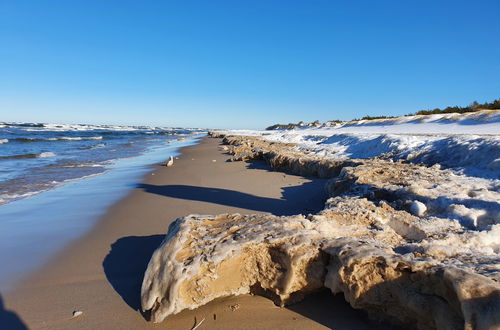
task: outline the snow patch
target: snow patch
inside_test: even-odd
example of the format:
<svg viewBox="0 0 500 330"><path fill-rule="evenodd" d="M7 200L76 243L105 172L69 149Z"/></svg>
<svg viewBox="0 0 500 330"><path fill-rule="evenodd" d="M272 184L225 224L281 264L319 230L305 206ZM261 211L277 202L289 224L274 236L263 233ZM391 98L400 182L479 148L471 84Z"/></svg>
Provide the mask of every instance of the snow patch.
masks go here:
<svg viewBox="0 0 500 330"><path fill-rule="evenodd" d="M419 216L423 216L427 209L427 207L422 202L418 201L413 201L410 206L410 212L414 215Z"/></svg>

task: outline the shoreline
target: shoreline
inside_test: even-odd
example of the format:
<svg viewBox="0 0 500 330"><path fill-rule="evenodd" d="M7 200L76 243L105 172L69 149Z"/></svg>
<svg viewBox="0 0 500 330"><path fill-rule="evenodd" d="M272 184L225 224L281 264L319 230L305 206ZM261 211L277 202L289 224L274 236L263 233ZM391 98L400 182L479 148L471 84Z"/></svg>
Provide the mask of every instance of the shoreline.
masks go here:
<svg viewBox="0 0 500 330"><path fill-rule="evenodd" d="M217 150L220 140L204 137L198 144L180 149L180 155L173 167L155 166L128 195L110 207L107 211L84 236L74 241L53 259L26 279L15 291L4 295L5 309L17 314L22 323L33 329L84 328L137 328L152 327L191 328L195 322L205 319L204 328L236 329L255 328L319 328L344 326L359 329L376 327L363 313L352 309L344 300L342 296L318 293L297 304L284 308L279 308L266 298L246 295L219 299L195 310L182 312L157 325L146 321L139 311L139 298L142 276L151 254L164 237L169 223L181 216L196 213L202 214L239 213L245 214L264 213L287 215L317 211L323 207L323 190L324 180L308 178L271 171L263 162L226 162L230 157ZM73 310L82 310L84 315L72 319ZM337 318L331 315L334 310L341 311Z"/></svg>
<svg viewBox="0 0 500 330"><path fill-rule="evenodd" d="M289 216L224 214L212 215L190 215L180 218L169 229L168 237L154 254L146 272L142 289L142 304L151 314L152 319L159 322L182 310L200 306L219 297L244 293L264 294L280 305L292 304L305 295L327 287L334 293L342 293L353 307L364 310L372 317L405 327L444 328L490 328L499 324L498 273L494 267L498 260L498 194L487 180L458 175L450 169L381 158L353 159L343 160L298 150L296 143L284 143L241 135L229 135L225 132L212 131L209 135L223 139L223 149L232 156L231 160L248 163L263 160L277 171L329 179L325 187L329 197L321 211L314 214ZM482 206L481 218L463 217L464 211L479 207L478 199ZM482 195L470 190L471 182L476 182L475 191L483 184Z"/></svg>
<svg viewBox="0 0 500 330"><path fill-rule="evenodd" d="M156 146L139 155L133 157L118 159L101 173L65 182L54 188L27 198L23 199L0 206L0 258L3 268L0 274L0 292L12 291L23 278L34 272L56 256L75 240L86 234L106 212L108 208L126 196L131 191L131 185L144 178L154 169L154 165L164 161L165 154L178 155L178 150L184 146L196 143L197 137L192 137L184 142L171 143Z"/></svg>

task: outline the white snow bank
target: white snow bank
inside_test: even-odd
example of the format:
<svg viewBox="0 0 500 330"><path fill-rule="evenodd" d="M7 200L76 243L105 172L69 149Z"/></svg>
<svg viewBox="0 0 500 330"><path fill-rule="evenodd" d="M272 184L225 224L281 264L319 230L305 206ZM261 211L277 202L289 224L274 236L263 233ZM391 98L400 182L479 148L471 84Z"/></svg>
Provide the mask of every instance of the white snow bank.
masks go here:
<svg viewBox="0 0 500 330"><path fill-rule="evenodd" d="M233 155L232 161L256 159L266 160L274 170L330 178L325 187L330 197L319 214L289 216L224 214L216 216L192 215L177 219L170 227L166 238L154 253L147 268L141 290L142 310L151 312L151 320L158 322L185 309L193 309L219 297L248 293L264 295L281 305L292 303L324 286L334 293L343 293L346 300L355 308L362 308L372 315L406 327L449 329L493 329L499 324L500 306L500 181L457 175L455 171L444 169L438 164L430 167L393 160L401 143L391 146L394 140L385 141L385 157L352 160L324 159L318 150L301 145L301 151L294 144L272 143L255 137L226 136L222 150ZM313 146L330 138L295 135L297 141L307 141ZM375 142L370 147L352 146L367 153L378 146ZM408 146L416 141L407 135ZM225 136L218 132L212 132L213 137ZM350 133L355 139L363 134Z"/></svg>
<svg viewBox="0 0 500 330"><path fill-rule="evenodd" d="M385 119L365 120L353 121L335 125L335 127L325 125L314 129L318 131L334 128L340 133L395 133L418 134L500 134L500 110L486 110L477 112L461 114L455 113L446 114L424 115L407 116L395 118Z"/></svg>
<svg viewBox="0 0 500 330"><path fill-rule="evenodd" d="M300 149L305 149L309 152L321 157L346 159L351 158L365 159L375 157L382 157L396 160L401 159L428 165L437 164L463 172L467 175L496 179L500 179L500 111L490 111L462 115L456 114L404 117L393 119L361 121L330 127L267 131L235 130L225 131L229 135L261 136L266 140L274 142L296 143Z"/></svg>

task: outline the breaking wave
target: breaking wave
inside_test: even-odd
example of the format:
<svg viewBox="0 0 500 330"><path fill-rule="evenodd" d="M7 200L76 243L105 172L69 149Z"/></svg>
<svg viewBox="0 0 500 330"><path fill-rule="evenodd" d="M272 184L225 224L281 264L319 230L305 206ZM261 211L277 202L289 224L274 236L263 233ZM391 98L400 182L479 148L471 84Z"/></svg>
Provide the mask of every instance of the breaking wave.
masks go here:
<svg viewBox="0 0 500 330"><path fill-rule="evenodd" d="M45 158L52 157L56 156L56 154L52 152L43 152L38 154L34 153L29 153L16 155L0 156L0 159L21 159L40 158Z"/></svg>
<svg viewBox="0 0 500 330"><path fill-rule="evenodd" d="M100 136L82 137L72 137L62 136L64 137L43 138L18 138L10 139L13 141L23 143L41 142L46 141L71 141L92 140L100 140L104 137Z"/></svg>
<svg viewBox="0 0 500 330"><path fill-rule="evenodd" d="M37 157L41 158L45 158L52 157L56 156L56 154L52 152L43 152L37 155Z"/></svg>
<svg viewBox="0 0 500 330"><path fill-rule="evenodd" d="M81 150L86 150L99 148L103 148L107 145L104 143L100 143L98 144L87 146L77 148Z"/></svg>

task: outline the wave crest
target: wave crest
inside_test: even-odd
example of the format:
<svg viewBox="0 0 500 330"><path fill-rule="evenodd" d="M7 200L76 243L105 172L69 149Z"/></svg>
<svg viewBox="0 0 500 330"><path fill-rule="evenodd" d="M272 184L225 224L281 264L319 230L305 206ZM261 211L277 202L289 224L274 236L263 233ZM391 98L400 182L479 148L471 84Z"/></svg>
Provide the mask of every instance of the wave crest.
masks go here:
<svg viewBox="0 0 500 330"><path fill-rule="evenodd" d="M17 155L0 156L0 159L21 159L40 158L45 158L52 157L56 156L56 154L52 152L42 152L38 154L34 153L19 154Z"/></svg>
<svg viewBox="0 0 500 330"><path fill-rule="evenodd" d="M104 138L101 136L79 137L70 137L64 136L62 137L41 138L19 138L11 139L14 141L24 143L40 142L47 141L71 141L92 140L101 140Z"/></svg>

